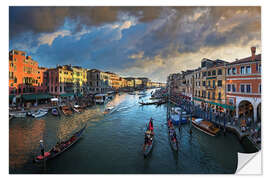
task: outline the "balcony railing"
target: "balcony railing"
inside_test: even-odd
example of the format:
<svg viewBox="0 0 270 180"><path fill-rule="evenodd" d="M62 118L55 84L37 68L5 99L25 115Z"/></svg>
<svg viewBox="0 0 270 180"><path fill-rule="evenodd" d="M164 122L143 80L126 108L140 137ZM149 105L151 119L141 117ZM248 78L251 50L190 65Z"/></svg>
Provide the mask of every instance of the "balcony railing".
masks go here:
<svg viewBox="0 0 270 180"><path fill-rule="evenodd" d="M212 86L206 86L206 89L210 90L214 90L216 88Z"/></svg>

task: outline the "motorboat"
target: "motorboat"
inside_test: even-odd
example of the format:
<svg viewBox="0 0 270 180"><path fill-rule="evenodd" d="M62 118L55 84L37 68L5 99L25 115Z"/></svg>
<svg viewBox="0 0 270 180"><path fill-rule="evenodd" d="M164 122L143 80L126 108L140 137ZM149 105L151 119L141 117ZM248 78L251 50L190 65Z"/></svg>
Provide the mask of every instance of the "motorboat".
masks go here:
<svg viewBox="0 0 270 180"><path fill-rule="evenodd" d="M38 118L44 116L48 113L48 111L41 109L39 110L35 113L34 113L31 115L35 118Z"/></svg>
<svg viewBox="0 0 270 180"><path fill-rule="evenodd" d="M113 111L115 108L111 106L109 106L105 108L104 113L105 114L107 114L113 112Z"/></svg>
<svg viewBox="0 0 270 180"><path fill-rule="evenodd" d="M107 102L108 100L107 94L96 94L94 98L95 102L98 104L103 104Z"/></svg>
<svg viewBox="0 0 270 180"><path fill-rule="evenodd" d="M12 116L18 118L22 118L26 117L26 114L28 113L24 112L14 112L9 114Z"/></svg>
<svg viewBox="0 0 270 180"><path fill-rule="evenodd" d="M197 129L211 136L216 136L220 130L219 128L215 127L215 125L211 122L205 120L201 118L197 118L193 117L192 120L192 125Z"/></svg>
<svg viewBox="0 0 270 180"><path fill-rule="evenodd" d="M64 115L71 115L73 113L71 109L67 106L62 106L62 111Z"/></svg>

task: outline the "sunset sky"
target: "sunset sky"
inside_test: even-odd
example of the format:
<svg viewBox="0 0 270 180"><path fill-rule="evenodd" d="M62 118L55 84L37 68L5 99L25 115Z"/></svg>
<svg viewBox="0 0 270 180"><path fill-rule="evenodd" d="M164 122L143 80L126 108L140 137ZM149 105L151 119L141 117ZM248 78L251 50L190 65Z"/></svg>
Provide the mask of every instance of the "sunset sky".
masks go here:
<svg viewBox="0 0 270 180"><path fill-rule="evenodd" d="M9 7L9 49L16 49L25 51L42 66L49 67L54 67L58 64L62 65L67 64L78 65L87 68L96 68L105 71L111 71L123 76L148 77L154 81L165 82L168 75L182 70L193 69L198 67L202 58L217 59L222 59L230 62L250 55L250 46L257 46L257 53L261 53L261 7Z"/></svg>

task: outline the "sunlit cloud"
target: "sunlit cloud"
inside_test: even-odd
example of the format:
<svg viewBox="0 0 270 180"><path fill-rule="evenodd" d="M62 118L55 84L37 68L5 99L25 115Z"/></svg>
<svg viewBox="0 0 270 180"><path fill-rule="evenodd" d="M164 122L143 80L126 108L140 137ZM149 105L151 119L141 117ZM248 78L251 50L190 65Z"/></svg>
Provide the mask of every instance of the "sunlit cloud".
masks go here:
<svg viewBox="0 0 270 180"><path fill-rule="evenodd" d="M58 37L63 37L67 36L71 34L71 32L67 30L61 30L63 31L58 31L53 33L49 33L43 34L38 38L39 42L38 46L39 44L39 46L43 44L47 44L51 46L54 40Z"/></svg>

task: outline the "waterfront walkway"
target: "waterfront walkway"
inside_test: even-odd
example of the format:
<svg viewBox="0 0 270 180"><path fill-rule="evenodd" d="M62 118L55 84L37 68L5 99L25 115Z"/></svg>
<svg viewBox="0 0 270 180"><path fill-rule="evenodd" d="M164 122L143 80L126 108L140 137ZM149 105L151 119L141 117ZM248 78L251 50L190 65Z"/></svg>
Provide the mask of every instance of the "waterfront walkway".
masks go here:
<svg viewBox="0 0 270 180"><path fill-rule="evenodd" d="M219 127L223 129L224 132L228 131L232 132L238 136L239 140L241 140L245 137L247 137L257 150L261 150L261 138L258 134L258 131L254 125L250 124L250 125L245 127L245 130L242 131L241 128L240 120L229 116L224 113L214 113L211 111L206 111L202 109L198 106L193 105L190 101L181 99L180 98L170 97L169 102L184 109L187 113L188 114L192 114L192 116L200 117L213 123Z"/></svg>

